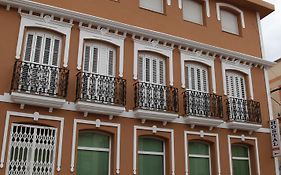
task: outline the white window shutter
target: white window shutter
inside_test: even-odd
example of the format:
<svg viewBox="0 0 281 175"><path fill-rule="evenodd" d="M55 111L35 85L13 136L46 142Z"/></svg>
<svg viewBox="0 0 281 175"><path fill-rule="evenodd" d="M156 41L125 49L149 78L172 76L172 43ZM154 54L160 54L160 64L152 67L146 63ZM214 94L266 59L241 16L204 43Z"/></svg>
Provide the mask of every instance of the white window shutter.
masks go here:
<svg viewBox="0 0 281 175"><path fill-rule="evenodd" d="M140 57L138 59L138 78L141 82L143 79L143 59L144 58Z"/></svg>
<svg viewBox="0 0 281 175"><path fill-rule="evenodd" d="M108 66L108 75L113 76L113 66L114 62L113 58L114 54L113 56L113 51L111 50L109 50L109 59L108 63L109 61Z"/></svg>
<svg viewBox="0 0 281 175"><path fill-rule="evenodd" d="M208 83L207 70L202 70L202 74L203 86L203 90L204 92L208 92Z"/></svg>
<svg viewBox="0 0 281 175"><path fill-rule="evenodd" d="M43 60L43 64L49 64L50 53L51 47L51 38L46 38L45 41L44 53Z"/></svg>
<svg viewBox="0 0 281 175"><path fill-rule="evenodd" d="M36 39L35 49L34 60L32 60L36 63L39 63L41 54L41 50L42 42L43 37L41 36L37 36Z"/></svg>
<svg viewBox="0 0 281 175"><path fill-rule="evenodd" d="M198 67L197 69L197 73L196 71L197 77L196 75L197 80L197 84L195 85L197 85L197 89L198 91L202 91L201 86L202 88L201 83L202 85L201 78L201 71Z"/></svg>
<svg viewBox="0 0 281 175"><path fill-rule="evenodd" d="M153 66L152 64L152 79L153 83L158 83L157 80L157 62L154 58L152 61Z"/></svg>
<svg viewBox="0 0 281 175"><path fill-rule="evenodd" d="M185 66L185 85L186 89L190 89L190 82L189 84L190 77L189 68L190 70L189 66Z"/></svg>
<svg viewBox="0 0 281 175"><path fill-rule="evenodd" d="M196 89L195 84L195 71L193 67L191 67L191 89L194 90Z"/></svg>
<svg viewBox="0 0 281 175"><path fill-rule="evenodd" d="M243 77L240 77L241 89L241 96L244 100L246 97L245 85L245 81Z"/></svg>
<svg viewBox="0 0 281 175"><path fill-rule="evenodd" d="M227 95L231 97L242 99L244 99L246 98L245 83L245 79L243 75L238 73L232 72L227 72L226 75L226 81Z"/></svg>
<svg viewBox="0 0 281 175"><path fill-rule="evenodd" d="M229 75L226 74L226 85L227 95L230 95L230 88L229 79Z"/></svg>
<svg viewBox="0 0 281 175"><path fill-rule="evenodd" d="M139 3L140 7L154 11L162 13L164 12L163 7L164 3L163 5L163 0L139 0Z"/></svg>
<svg viewBox="0 0 281 175"><path fill-rule="evenodd" d="M87 72L89 71L89 66L90 52L90 47L88 46L85 47L84 60L84 71Z"/></svg>
<svg viewBox="0 0 281 175"><path fill-rule="evenodd" d="M225 10L221 10L221 20L222 30L227 32L239 35L239 30L238 19L237 15L234 14L230 12Z"/></svg>
<svg viewBox="0 0 281 175"><path fill-rule="evenodd" d="M145 78L146 82L150 82L150 59L148 58L146 58L145 63L145 76L146 80Z"/></svg>
<svg viewBox="0 0 281 175"><path fill-rule="evenodd" d="M183 0L183 17L185 20L193 22L199 24L203 25L203 5L195 0Z"/></svg>
<svg viewBox="0 0 281 175"><path fill-rule="evenodd" d="M161 59L159 62L159 68L160 74L159 72L160 78L160 84L164 84L165 82L164 83L165 78L164 63L163 59L162 61Z"/></svg>
<svg viewBox="0 0 281 175"><path fill-rule="evenodd" d="M92 64L92 71L93 73L97 73L98 59L98 50L99 52L98 48L94 47L93 50L93 54L92 52L93 57Z"/></svg>
<svg viewBox="0 0 281 175"><path fill-rule="evenodd" d="M26 61L30 61L31 58L32 46L34 36L33 34L29 34L27 35L26 44L25 55L24 60Z"/></svg>
<svg viewBox="0 0 281 175"><path fill-rule="evenodd" d="M54 41L53 53L52 64L54 66L58 66L59 53L60 47L60 40L56 39Z"/></svg>

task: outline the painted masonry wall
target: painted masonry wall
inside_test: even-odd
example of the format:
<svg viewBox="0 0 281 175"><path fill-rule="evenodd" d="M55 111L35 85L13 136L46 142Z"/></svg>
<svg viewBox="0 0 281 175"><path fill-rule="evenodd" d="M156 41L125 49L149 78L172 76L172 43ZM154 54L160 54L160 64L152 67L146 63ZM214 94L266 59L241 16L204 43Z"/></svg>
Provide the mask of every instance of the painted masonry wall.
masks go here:
<svg viewBox="0 0 281 175"><path fill-rule="evenodd" d="M260 57L260 53L259 36L256 21L256 13L242 8L245 12L246 27L243 31L241 37L221 32L219 23L216 18L215 2L210 0L211 10L211 17L206 20L207 26L199 26L182 20L181 12L178 8L177 3L173 2L171 6L166 6L166 14L162 15L138 8L138 1L125 0L121 2L105 1L85 1L85 3L79 2L79 6L72 0L66 2L49 0L50 1L41 0L41 2L98 16L174 35L195 40L201 42ZM121 158L120 175L129 175L133 174L133 130L135 125L142 126L151 126L155 125L159 128L166 128L174 130L175 145L175 174L180 175L185 174L184 139L184 131L198 131L202 130L206 133L218 133L219 137L219 144L221 175L230 175L228 147L227 148L228 135L257 137L258 143L261 175L274 175L274 163L272 158L270 137L269 133L254 133L250 136L248 132L240 131L234 134L232 130L216 128L211 131L206 127L202 127L196 126L193 130L189 125L170 123L163 127L162 122L147 121L144 125L140 120L121 117L115 117L110 121L107 116L91 114L86 118L79 112L56 109L50 114L47 108L28 106L21 110L18 104L0 102L0 141L2 142L4 129L5 119L7 111L17 111L23 113L30 113L39 112L39 114L55 116L64 118L64 133L63 138L61 171L54 173L63 175L74 174L70 172L72 136L73 123L74 119L81 119L94 121L99 118L102 122L109 122L121 124ZM1 32L0 33L0 58L1 62L0 67L0 94L9 93L15 59L15 51L20 21L20 16L15 10L7 11L1 6L0 11ZM69 60L68 68L70 72L67 101L74 102L75 97L79 30L77 23L72 28L71 34ZM125 38L124 77L127 81L127 96L126 111L132 110L134 105L133 72L133 40L129 37ZM261 102L262 122L263 127L267 128L269 119L268 112L266 92L263 70L259 68L252 68L252 73L254 96L254 100ZM181 88L180 75L180 53L176 48L173 52L174 60L174 86L179 89L179 99L180 115L184 114L182 92L185 91ZM59 128L59 122L42 120L36 121L15 116L11 118L10 123L15 122L22 123L45 124ZM215 70L217 90L217 95L223 95L221 63L218 57L215 61ZM218 174L217 164L216 149L212 150L212 168L213 174ZM204 136L203 138L198 136L191 136L187 139L197 139L210 141L212 149L215 141L212 137ZM253 175L257 174L256 169L256 154L250 158L253 166ZM168 135L158 131L155 135L167 138L166 145L171 138ZM79 125L78 129L97 129L92 125ZM171 174L171 161L167 161L167 174ZM5 158L4 167L0 169L0 175L5 175L6 160ZM112 158L112 174L115 174L115 158ZM152 132L142 131L137 134L152 134ZM231 139L231 142L241 142L241 139ZM253 140L245 141L250 145L254 145ZM106 131L111 129L106 127L98 128ZM117 152L113 151L114 157ZM113 134L117 131L111 131Z"/></svg>
<svg viewBox="0 0 281 175"><path fill-rule="evenodd" d="M272 90L281 87L281 63L279 60L276 65L269 69L269 75L270 89ZM281 100L281 91L276 91L273 93L271 93L272 100L273 112L274 117L278 117L278 113L281 113L281 106L279 105Z"/></svg>

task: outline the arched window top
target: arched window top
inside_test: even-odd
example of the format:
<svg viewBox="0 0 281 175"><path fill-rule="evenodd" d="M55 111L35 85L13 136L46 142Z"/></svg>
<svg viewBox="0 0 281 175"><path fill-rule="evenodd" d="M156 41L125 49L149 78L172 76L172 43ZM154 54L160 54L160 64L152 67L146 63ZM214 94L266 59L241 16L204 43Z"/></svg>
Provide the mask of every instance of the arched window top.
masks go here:
<svg viewBox="0 0 281 175"><path fill-rule="evenodd" d="M231 10L226 10L231 13L231 11L234 11L238 13L241 20L241 24L244 29L245 27L245 23L244 14L242 10L230 4L224 3L218 3L216 4L217 10L217 19L220 21L222 17L221 14L221 10L224 9L229 9Z"/></svg>
<svg viewBox="0 0 281 175"><path fill-rule="evenodd" d="M140 138L139 136L138 143L138 150L141 151L158 152L163 152L164 150L163 145L164 147L164 142L163 140L158 138L145 136L141 136Z"/></svg>
<svg viewBox="0 0 281 175"><path fill-rule="evenodd" d="M190 141L188 145L189 150L189 154L198 155L209 155L209 144L205 142L197 141Z"/></svg>
<svg viewBox="0 0 281 175"><path fill-rule="evenodd" d="M248 146L244 145L236 144L234 144L230 147L232 147L232 157L243 157L247 158L249 157L248 153L249 155L249 150Z"/></svg>
<svg viewBox="0 0 281 175"><path fill-rule="evenodd" d="M80 133L79 131L78 142L78 146L81 147L101 148L109 148L110 146L110 136L107 134L99 132L89 131L81 131Z"/></svg>

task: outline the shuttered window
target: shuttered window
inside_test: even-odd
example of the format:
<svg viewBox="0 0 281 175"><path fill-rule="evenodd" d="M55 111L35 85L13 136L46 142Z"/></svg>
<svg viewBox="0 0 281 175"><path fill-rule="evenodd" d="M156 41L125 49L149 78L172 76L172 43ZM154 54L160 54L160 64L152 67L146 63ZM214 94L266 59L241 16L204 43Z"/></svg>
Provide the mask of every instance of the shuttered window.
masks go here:
<svg viewBox="0 0 281 175"><path fill-rule="evenodd" d="M141 82L142 81L149 83L159 84L164 85L165 83L165 60L161 57L155 54L144 53L140 53L142 54L139 54L138 63L138 78Z"/></svg>
<svg viewBox="0 0 281 175"><path fill-rule="evenodd" d="M231 97L243 99L246 99L246 94L245 79L243 75L243 74L238 73L230 71L227 71L226 74L226 87L227 95Z"/></svg>
<svg viewBox="0 0 281 175"><path fill-rule="evenodd" d="M164 6L163 0L139 0L139 4L141 8L143 8L157 12L162 13L164 12L163 4Z"/></svg>
<svg viewBox="0 0 281 175"><path fill-rule="evenodd" d="M238 16L235 14L231 12L225 10L221 10L221 20L222 30L233 34L239 35L239 29L238 20Z"/></svg>
<svg viewBox="0 0 281 175"><path fill-rule="evenodd" d="M186 88L190 90L198 91L203 92L207 92L209 91L208 82L208 68L205 66L199 64L193 63L189 63L185 65L185 74Z"/></svg>
<svg viewBox="0 0 281 175"><path fill-rule="evenodd" d="M183 0L183 16L184 20L185 20L199 24L203 25L203 4L201 3L197 0Z"/></svg>
<svg viewBox="0 0 281 175"><path fill-rule="evenodd" d="M59 36L50 34L51 33L37 32L27 32L26 38L25 41L25 49L23 59L23 61L31 62L41 64L47 65L58 66L59 64L61 45L61 39Z"/></svg>
<svg viewBox="0 0 281 175"><path fill-rule="evenodd" d="M95 73L108 76L115 76L116 55L116 48L108 44L106 44L98 42L86 42L84 48L83 72Z"/></svg>

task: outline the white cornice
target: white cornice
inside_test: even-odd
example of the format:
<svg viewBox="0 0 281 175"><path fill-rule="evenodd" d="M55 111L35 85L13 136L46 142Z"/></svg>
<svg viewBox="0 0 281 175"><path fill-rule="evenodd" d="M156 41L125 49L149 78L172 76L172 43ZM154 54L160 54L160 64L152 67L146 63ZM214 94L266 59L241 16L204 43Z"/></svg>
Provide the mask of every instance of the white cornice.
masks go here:
<svg viewBox="0 0 281 175"><path fill-rule="evenodd" d="M49 13L60 16L61 17L68 18L71 20L88 23L94 23L100 25L106 26L110 28L116 29L123 32L145 36L150 38L154 38L177 45L182 46L191 47L195 48L209 52L225 57L229 57L254 64L260 65L262 67L270 67L274 65L274 63L269 61L264 60L258 57L253 56L234 51L211 45L198 42L180 37L147 29L107 19L87 14L69 10L44 4L27 0L0 0L0 4L5 5L11 7L17 7L15 8L30 10L38 12Z"/></svg>

